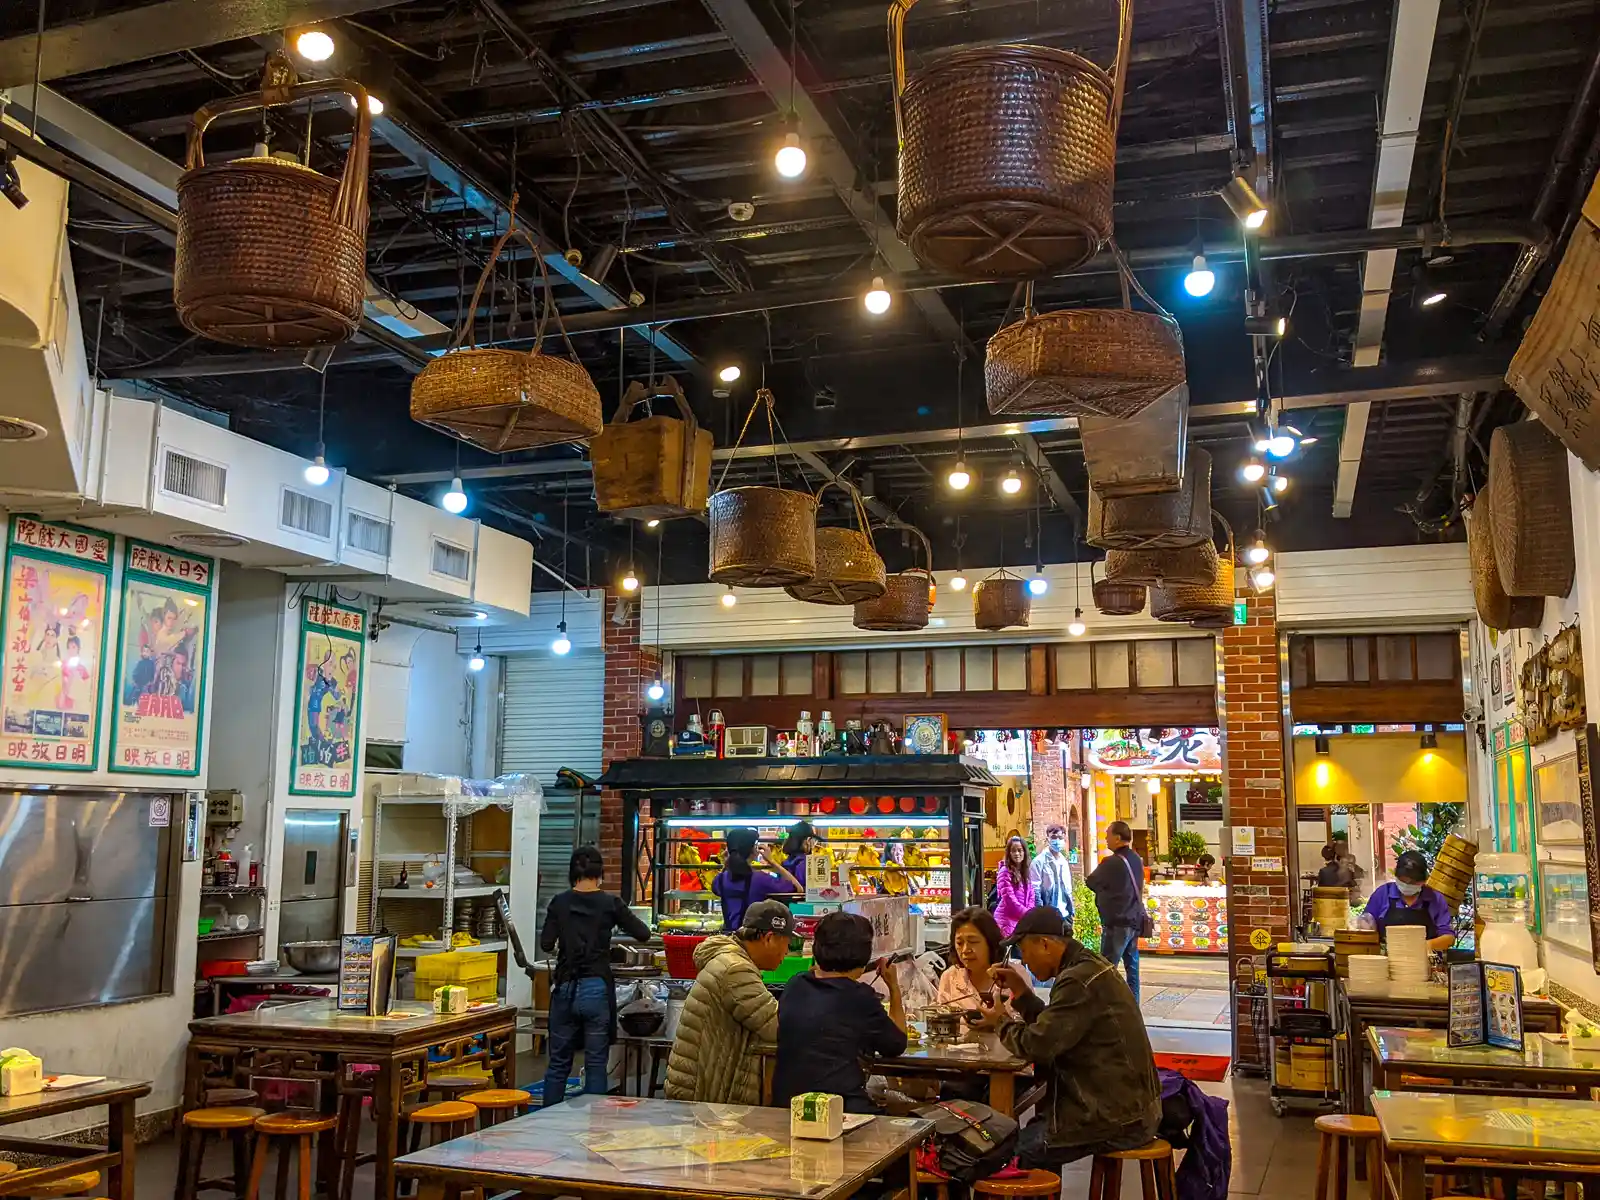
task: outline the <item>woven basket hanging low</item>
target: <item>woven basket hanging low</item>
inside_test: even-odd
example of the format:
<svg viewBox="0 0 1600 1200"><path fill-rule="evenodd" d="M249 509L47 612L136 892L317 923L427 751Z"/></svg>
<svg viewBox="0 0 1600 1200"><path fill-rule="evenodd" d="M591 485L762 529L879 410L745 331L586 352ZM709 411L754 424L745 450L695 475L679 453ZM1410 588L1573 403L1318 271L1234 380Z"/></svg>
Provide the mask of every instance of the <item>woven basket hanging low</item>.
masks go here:
<svg viewBox="0 0 1600 1200"><path fill-rule="evenodd" d="M1232 529L1219 517L1215 520L1226 529L1226 546L1220 554L1209 541L1204 545L1212 550L1213 568L1210 577L1202 582L1190 584L1170 583L1150 590L1151 617L1161 622L1188 623L1204 628L1221 627L1212 623L1224 618L1231 619L1235 595L1235 547Z"/></svg>
<svg viewBox="0 0 1600 1200"><path fill-rule="evenodd" d="M516 223L514 197L508 228L495 242L467 308L467 317L454 339L454 348L429 362L411 383L410 416L496 454L566 443L587 443L604 429L600 394L571 343L550 286L547 264L534 239ZM475 347L474 336L476 311L484 289L507 242L515 236L525 243L540 268L545 293L532 351ZM542 353L546 330L553 313L570 359Z"/></svg>
<svg viewBox="0 0 1600 1200"><path fill-rule="evenodd" d="M991 631L1014 627L1028 627L1031 616L1031 599L1025 580L1002 567L973 586L974 625L979 629Z"/></svg>
<svg viewBox="0 0 1600 1200"><path fill-rule="evenodd" d="M1182 484L1176 491L1103 500L1093 487L1089 489L1085 539L1090 545L1104 549L1144 550L1179 549L1209 540L1211 523L1210 499L1212 468L1211 454L1200 448L1190 448Z"/></svg>
<svg viewBox="0 0 1600 1200"><path fill-rule="evenodd" d="M1557 435L1538 421L1526 421L1495 429L1491 438L1486 501L1492 512L1493 546L1501 584L1511 597L1566 596L1571 590L1576 570L1573 522L1566 449Z"/></svg>
<svg viewBox="0 0 1600 1200"><path fill-rule="evenodd" d="M1466 513L1469 558L1476 612L1485 625L1494 630L1503 631L1520 628L1536 628L1541 624L1545 602L1544 597L1510 597L1501 584L1494 546L1493 509L1488 503L1481 501L1472 506Z"/></svg>
<svg viewBox="0 0 1600 1200"><path fill-rule="evenodd" d="M1209 539L1195 546L1172 550L1114 550L1107 553L1105 564L1105 579L1115 583L1143 585L1150 588L1184 586L1203 586L1214 579L1218 553Z"/></svg>
<svg viewBox="0 0 1600 1200"><path fill-rule="evenodd" d="M847 491L858 528L820 527L815 530L816 570L812 579L787 586L785 590L793 598L807 602L828 605L846 605L883 596L886 589L886 571L884 561L874 547L868 518L859 490L843 480L832 480L818 491L817 499L832 486Z"/></svg>
<svg viewBox="0 0 1600 1200"><path fill-rule="evenodd" d="M367 197L371 126L367 92L357 82L341 79L298 84L291 63L276 51L267 60L261 90L209 104L194 114L188 135L186 169L177 186L178 212L173 290L178 319L189 330L212 340L247 347L294 348L336 345L350 338L359 327L366 288ZM297 162L273 156L254 156L214 165L205 164L202 140L208 125L219 116L277 107L326 95L348 95L355 103L355 129L341 176L337 181Z"/></svg>
<svg viewBox="0 0 1600 1200"><path fill-rule="evenodd" d="M1091 489L1103 499L1171 492L1179 488L1184 477L1188 447L1189 391L1187 384L1180 384L1134 417L1124 420L1084 415L1077 420Z"/></svg>
<svg viewBox="0 0 1600 1200"><path fill-rule="evenodd" d="M726 460L716 491L709 500L708 513L711 581L727 585L759 588L786 587L811 579L817 571L816 498L810 491L783 488L777 453L780 444L773 392L763 386L758 390L733 448L740 445L757 410L765 409L777 486L722 487L734 458Z"/></svg>
<svg viewBox="0 0 1600 1200"><path fill-rule="evenodd" d="M612 419L589 446L597 507L600 511L634 520L669 519L701 513L706 509L713 444L711 432L700 426L678 382L669 375L651 390L638 380L629 384ZM641 421L629 422L630 415L641 404L670 399L679 416L653 414Z"/></svg>
<svg viewBox="0 0 1600 1200"><path fill-rule="evenodd" d="M1116 140L1129 55L1131 0L1119 3L1116 59L1109 71L1070 51L1041 46L1012 44L964 49L942 57L907 80L904 46L904 21L917 0L893 0L887 18L899 147L898 233L925 266L970 277L1021 278L1069 270L1090 258L1111 235Z"/></svg>
<svg viewBox="0 0 1600 1200"><path fill-rule="evenodd" d="M935 585L931 567L931 546L921 531L909 526L901 526L915 534L921 545L928 564L927 568L915 566L886 576L884 593L876 599L859 601L854 606L853 623L856 628L875 631L912 632L927 627L935 597Z"/></svg>
<svg viewBox="0 0 1600 1200"><path fill-rule="evenodd" d="M1116 582L1103 578L1097 580L1093 578L1095 564L1091 563L1091 589L1094 606L1100 614L1110 616L1137 615L1143 611L1147 602L1147 587L1142 584Z"/></svg>

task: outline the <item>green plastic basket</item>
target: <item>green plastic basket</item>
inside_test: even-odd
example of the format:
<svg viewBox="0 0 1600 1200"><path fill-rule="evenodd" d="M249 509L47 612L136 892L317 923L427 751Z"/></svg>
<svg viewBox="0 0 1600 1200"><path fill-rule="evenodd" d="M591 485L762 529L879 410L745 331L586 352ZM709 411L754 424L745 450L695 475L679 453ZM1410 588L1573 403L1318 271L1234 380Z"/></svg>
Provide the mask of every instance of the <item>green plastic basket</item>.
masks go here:
<svg viewBox="0 0 1600 1200"><path fill-rule="evenodd" d="M763 981L768 984L782 984L812 968L813 960L811 956L801 955L788 955L777 969L763 973Z"/></svg>

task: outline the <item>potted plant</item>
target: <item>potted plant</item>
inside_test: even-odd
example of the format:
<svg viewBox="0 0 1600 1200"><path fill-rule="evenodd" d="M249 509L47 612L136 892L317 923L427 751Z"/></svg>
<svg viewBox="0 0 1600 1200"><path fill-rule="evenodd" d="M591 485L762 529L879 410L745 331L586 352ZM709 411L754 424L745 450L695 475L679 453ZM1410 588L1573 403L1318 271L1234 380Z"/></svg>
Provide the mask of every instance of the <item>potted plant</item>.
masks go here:
<svg viewBox="0 0 1600 1200"><path fill-rule="evenodd" d="M1188 864L1196 861L1200 855L1206 852L1207 844L1203 836L1193 831L1178 830L1171 833L1168 839L1168 858L1171 862Z"/></svg>

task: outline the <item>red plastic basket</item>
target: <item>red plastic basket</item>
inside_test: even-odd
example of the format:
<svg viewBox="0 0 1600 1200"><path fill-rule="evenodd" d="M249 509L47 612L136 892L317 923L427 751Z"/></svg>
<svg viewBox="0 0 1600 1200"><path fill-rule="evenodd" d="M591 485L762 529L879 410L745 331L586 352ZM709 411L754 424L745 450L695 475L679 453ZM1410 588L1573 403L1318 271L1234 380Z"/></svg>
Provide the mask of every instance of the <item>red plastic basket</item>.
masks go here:
<svg viewBox="0 0 1600 1200"><path fill-rule="evenodd" d="M697 977L698 967L694 961L694 951L711 935L681 935L668 933L663 935L668 978L677 979L693 979Z"/></svg>

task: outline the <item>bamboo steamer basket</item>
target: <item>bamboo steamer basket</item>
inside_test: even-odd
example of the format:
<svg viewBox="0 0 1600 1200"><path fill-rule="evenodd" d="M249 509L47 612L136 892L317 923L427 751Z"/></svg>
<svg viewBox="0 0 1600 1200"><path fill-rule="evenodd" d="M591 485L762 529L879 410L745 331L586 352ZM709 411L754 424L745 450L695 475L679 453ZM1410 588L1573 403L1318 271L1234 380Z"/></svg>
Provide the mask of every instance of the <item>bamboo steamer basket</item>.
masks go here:
<svg viewBox="0 0 1600 1200"><path fill-rule="evenodd" d="M1428 886L1439 892L1454 906L1462 904L1474 876L1477 844L1450 833L1437 856L1427 881Z"/></svg>
<svg viewBox="0 0 1600 1200"><path fill-rule="evenodd" d="M1068 270L1091 258L1111 235L1115 150L1131 35L1131 2L1119 3L1116 58L1109 71L1070 51L1031 45L974 47L946 55L908 79L904 51L904 20L917 0L893 0L887 16L899 150L897 231L924 265L969 277L1022 278Z"/></svg>
<svg viewBox="0 0 1600 1200"><path fill-rule="evenodd" d="M884 561L875 549L870 532L870 525L860 493L853 485L834 479L817 492L817 500L830 487L839 487L847 492L859 528L818 527L815 531L816 569L812 579L787 586L785 590L793 598L812 603L840 606L881 597L886 589L886 573Z"/></svg>
<svg viewBox="0 0 1600 1200"><path fill-rule="evenodd" d="M1089 489L1085 541L1101 549L1146 550L1181 549L1210 539L1211 521L1210 501L1212 461L1208 451L1194 447L1188 453L1181 488L1171 492L1103 499L1093 487Z"/></svg>
<svg viewBox="0 0 1600 1200"><path fill-rule="evenodd" d="M669 376L650 395L644 384L635 381L629 385L611 421L591 443L590 454L598 510L636 520L662 520L702 513L707 505L713 445L712 433L700 426L677 381ZM658 399L670 399L680 415L652 415L637 423L627 420L636 407Z"/></svg>
<svg viewBox="0 0 1600 1200"><path fill-rule="evenodd" d="M1566 449L1557 435L1538 421L1526 421L1495 429L1491 438L1487 503L1492 513L1493 547L1501 585L1510 597L1565 596L1571 591L1575 573L1573 522Z"/></svg>
<svg viewBox="0 0 1600 1200"><path fill-rule="evenodd" d="M1169 493L1181 487L1186 468L1189 392L1186 383L1172 389L1138 415L1127 420L1088 416L1079 417L1079 429L1091 490L1105 499L1156 493Z"/></svg>
<svg viewBox="0 0 1600 1200"><path fill-rule="evenodd" d="M1031 598L1024 579L1002 568L974 585L972 594L975 625L978 629L992 631L1029 625L1031 614Z"/></svg>
<svg viewBox="0 0 1600 1200"><path fill-rule="evenodd" d="M1170 584L1152 589L1150 597L1151 614L1156 620L1170 622L1203 622L1220 618L1230 619L1235 597L1235 559L1233 531L1214 513L1214 520L1223 525L1227 535L1225 550L1219 554L1209 541L1202 544L1212 550L1214 562L1212 576L1201 584Z"/></svg>
<svg viewBox="0 0 1600 1200"><path fill-rule="evenodd" d="M288 58L276 51L268 59L260 90L203 106L192 119L188 135L186 169L177 186L178 211L173 296L179 321L197 335L233 345L269 348L333 346L350 338L359 327L366 288L367 203L371 124L366 90L347 79L298 83ZM202 145L205 130L219 116L277 107L325 95L345 95L355 102L355 129L341 175L337 181L299 164L272 157L253 157L207 166Z"/></svg>
<svg viewBox="0 0 1600 1200"><path fill-rule="evenodd" d="M875 599L859 601L854 606L853 623L856 628L875 631L909 632L927 628L935 596L935 584L931 569L931 546L920 530L906 526L920 541L928 567L913 567L886 576L884 593Z"/></svg>
<svg viewBox="0 0 1600 1200"><path fill-rule="evenodd" d="M1137 615L1143 611L1147 602L1147 588L1144 584L1121 583L1102 578L1096 581L1093 577L1095 564L1091 563L1091 590L1094 606L1100 614L1110 616Z"/></svg>
<svg viewBox="0 0 1600 1200"><path fill-rule="evenodd" d="M1108 552L1105 562L1105 577L1112 582L1143 585L1148 588L1206 585L1215 577L1217 566L1217 551L1208 539L1197 545L1173 550L1115 550Z"/></svg>
<svg viewBox="0 0 1600 1200"><path fill-rule="evenodd" d="M816 499L810 492L762 486L748 486L722 490L710 497L708 514L710 535L710 579L715 583L746 587L787 587L813 578L817 565L815 530Z"/></svg>
<svg viewBox="0 0 1600 1200"><path fill-rule="evenodd" d="M1341 931L1347 927L1349 914L1349 889L1344 887L1318 887L1311 888L1312 916L1320 925L1324 933Z"/></svg>
<svg viewBox="0 0 1600 1200"><path fill-rule="evenodd" d="M1348 958L1352 955L1375 955L1380 953L1380 933L1376 930L1354 929L1345 928L1334 931L1335 961L1336 974L1342 978L1349 978Z"/></svg>
<svg viewBox="0 0 1600 1200"><path fill-rule="evenodd" d="M1544 607L1544 597L1510 597L1501 585L1494 546L1493 511L1488 503L1475 503L1466 513L1469 558L1476 611L1485 625L1498 631L1507 631L1516 628L1536 628L1541 624Z"/></svg>

